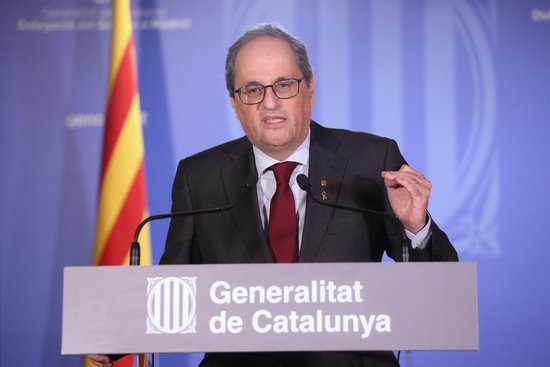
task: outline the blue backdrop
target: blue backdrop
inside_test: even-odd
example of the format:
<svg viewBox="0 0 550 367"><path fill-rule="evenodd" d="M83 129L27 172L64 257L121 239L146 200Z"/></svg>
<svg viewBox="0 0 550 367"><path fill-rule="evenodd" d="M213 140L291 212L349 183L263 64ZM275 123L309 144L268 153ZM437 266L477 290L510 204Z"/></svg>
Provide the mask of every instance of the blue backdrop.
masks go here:
<svg viewBox="0 0 550 367"><path fill-rule="evenodd" d="M396 138L408 162L426 175L433 183L430 212L456 246L461 259L478 263L480 352L414 352L401 358L404 366L507 366L548 364L550 291L550 252L547 237L550 174L544 165L550 154L550 2L546 0L429 0L419 1L375 0L368 1L294 0L262 1L243 0L191 1L161 0L133 1L133 11L146 149L146 166L150 213L169 212L171 183L178 159L243 134L231 108L224 85L224 61L227 47L247 26L266 21L277 21L308 44L316 78L317 94L313 117L324 125L366 131ZM80 356L60 356L62 267L91 264L92 256L103 118L106 98L110 34L110 0L7 1L0 3L0 173L1 336L0 359L1 366L80 366ZM197 366L198 355L161 355L160 366ZM163 250L167 222L152 225L154 261L158 262ZM96 302L110 302L99 295Z"/></svg>

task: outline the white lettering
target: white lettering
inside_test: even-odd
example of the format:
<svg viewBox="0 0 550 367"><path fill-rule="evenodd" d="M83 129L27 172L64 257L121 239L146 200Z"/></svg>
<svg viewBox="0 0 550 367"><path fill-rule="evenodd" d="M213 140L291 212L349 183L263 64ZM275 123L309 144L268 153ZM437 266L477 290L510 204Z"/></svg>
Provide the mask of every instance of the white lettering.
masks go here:
<svg viewBox="0 0 550 367"><path fill-rule="evenodd" d="M235 315L228 318L227 317L226 311L221 311L220 315L214 316L211 318L209 323L210 331L215 334L226 333L226 331L235 334L241 332L243 327L243 321L241 317Z"/></svg>
<svg viewBox="0 0 550 367"><path fill-rule="evenodd" d="M303 333L314 332L315 332L315 324L314 317L311 315L304 315L300 317L300 322L299 331Z"/></svg>
<svg viewBox="0 0 550 367"><path fill-rule="evenodd" d="M391 321L389 315L383 314L376 316L376 322L377 320L376 327L376 331L379 332L391 332Z"/></svg>
<svg viewBox="0 0 550 367"><path fill-rule="evenodd" d="M237 304L243 304L247 302L248 298L248 292L246 288L241 286L238 286L233 289L232 296L233 302Z"/></svg>
<svg viewBox="0 0 550 367"><path fill-rule="evenodd" d="M250 288L250 303L256 303L256 299L258 298L258 302L261 303L265 303L265 288L261 286L253 286L251 287Z"/></svg>
<svg viewBox="0 0 550 367"><path fill-rule="evenodd" d="M215 316L211 318L209 323L210 331L215 334L224 333L225 333L226 329L225 328L226 312L221 310L221 314L219 316Z"/></svg>
<svg viewBox="0 0 550 367"><path fill-rule="evenodd" d="M334 303L336 303L336 299L334 293L335 289L336 291L336 286L335 286L333 281L329 281L329 282L326 288L329 294L329 302Z"/></svg>
<svg viewBox="0 0 550 367"><path fill-rule="evenodd" d="M224 281L217 281L211 286L210 291L210 297L213 302L217 304L221 304L230 303L230 293L229 291L230 287L229 283L228 283ZM219 287L223 287L225 290L220 291L219 294L220 297L218 297L217 290Z"/></svg>
<svg viewBox="0 0 550 367"><path fill-rule="evenodd" d="M359 320L357 316L358 315L344 315L343 318L343 330L344 332L348 332L351 330L355 331L353 332L358 332L358 328ZM350 322L352 322L352 327L350 330Z"/></svg>
<svg viewBox="0 0 550 367"><path fill-rule="evenodd" d="M243 328L243 321L241 317L234 315L229 318L227 322L227 328L231 333L235 334L241 332Z"/></svg>
<svg viewBox="0 0 550 367"><path fill-rule="evenodd" d="M317 332L319 332L319 333L323 331L323 326L322 322L323 322L322 316L322 312L321 310L317 310L316 312L317 328Z"/></svg>
<svg viewBox="0 0 550 367"><path fill-rule="evenodd" d="M360 293L363 288L363 287L359 281L355 281L353 286L354 292L354 298L356 303L362 303L363 301L363 300Z"/></svg>
<svg viewBox="0 0 550 367"><path fill-rule="evenodd" d="M276 333L287 333L288 331L288 326L289 320L286 316L282 315L276 315L273 319L273 331Z"/></svg>
<svg viewBox="0 0 550 367"><path fill-rule="evenodd" d="M283 302L285 303L289 303L290 299L290 292L294 290L294 286L285 286L284 289L284 296Z"/></svg>
<svg viewBox="0 0 550 367"><path fill-rule="evenodd" d="M226 281L220 280L213 283L210 288L210 298L216 304L227 304L231 303L240 304L268 303L272 304L285 303L362 303L363 301L361 294L363 287L359 281L355 281L353 285L349 284L336 285L334 281L319 280L321 281L312 280L310 285L288 285L282 286L272 285L266 288L260 285L248 286L242 286L240 285L233 287Z"/></svg>
<svg viewBox="0 0 550 367"><path fill-rule="evenodd" d="M340 326L340 315L336 315L333 317L334 321L334 325L331 325L331 316L329 315L325 315L325 330L330 333L336 332L340 332L341 331Z"/></svg>
<svg viewBox="0 0 550 367"><path fill-rule="evenodd" d="M550 21L550 9L545 10L537 9L532 9L532 20L535 22L539 22Z"/></svg>
<svg viewBox="0 0 550 367"><path fill-rule="evenodd" d="M272 315L269 311L265 310L260 310L256 312L255 312L253 316L252 321L253 329L258 332L261 333L266 333L270 331L271 329L271 324L265 324L265 326L260 326L259 321L260 317L263 317L268 319L272 319Z"/></svg>
<svg viewBox="0 0 550 367"><path fill-rule="evenodd" d="M325 280L320 280L319 285L319 302L324 303L325 303L325 289L326 291L325 284Z"/></svg>
<svg viewBox="0 0 550 367"><path fill-rule="evenodd" d="M368 338L370 334L374 322L375 316L376 315L370 315L369 319L367 322L365 315L360 315L360 320L363 327L363 334L360 336L363 338Z"/></svg>
<svg viewBox="0 0 550 367"><path fill-rule="evenodd" d="M342 285L338 287L337 302L340 303L349 303L353 302L352 292L352 288L350 286L346 285Z"/></svg>
<svg viewBox="0 0 550 367"><path fill-rule="evenodd" d="M253 315L252 322L253 328L256 332L263 333L273 332L276 333L335 333L348 332L361 333L361 338L368 338L373 330L380 333L385 332L391 332L391 323L390 316L385 314L377 315L364 315L348 314L344 315L336 314L324 314L322 310L318 309L315 314L308 314L300 315L295 310L291 311L287 314L280 314L274 315L270 312L266 310L259 310Z"/></svg>
<svg viewBox="0 0 550 367"><path fill-rule="evenodd" d="M274 286L270 286L267 290L266 295L267 301L270 303L278 303L281 301L282 291L280 287Z"/></svg>
<svg viewBox="0 0 550 367"><path fill-rule="evenodd" d="M302 285L295 287L295 296L294 298L296 303L309 303L310 301L309 292L309 288L303 285Z"/></svg>

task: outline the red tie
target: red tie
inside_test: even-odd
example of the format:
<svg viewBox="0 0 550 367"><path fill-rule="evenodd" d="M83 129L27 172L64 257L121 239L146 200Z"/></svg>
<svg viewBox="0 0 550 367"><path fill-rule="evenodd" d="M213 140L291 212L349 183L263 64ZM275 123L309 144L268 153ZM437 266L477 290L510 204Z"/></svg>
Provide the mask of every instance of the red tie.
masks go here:
<svg viewBox="0 0 550 367"><path fill-rule="evenodd" d="M298 164L295 162L284 162L269 167L274 173L277 185L276 190L271 202L268 233L269 243L275 262L280 263L298 262L298 250L296 214L294 199L289 183L290 176Z"/></svg>

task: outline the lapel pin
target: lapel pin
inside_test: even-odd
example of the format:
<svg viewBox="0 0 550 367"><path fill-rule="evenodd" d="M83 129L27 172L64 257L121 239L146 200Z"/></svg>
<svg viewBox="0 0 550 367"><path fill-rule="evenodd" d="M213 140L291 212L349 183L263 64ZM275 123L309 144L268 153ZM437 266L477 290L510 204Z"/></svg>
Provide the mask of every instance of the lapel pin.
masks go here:
<svg viewBox="0 0 550 367"><path fill-rule="evenodd" d="M326 180L321 180L321 186L325 187L327 184Z"/></svg>
<svg viewBox="0 0 550 367"><path fill-rule="evenodd" d="M327 200L328 196L327 198L327 193L326 191L322 191L322 198L323 200Z"/></svg>

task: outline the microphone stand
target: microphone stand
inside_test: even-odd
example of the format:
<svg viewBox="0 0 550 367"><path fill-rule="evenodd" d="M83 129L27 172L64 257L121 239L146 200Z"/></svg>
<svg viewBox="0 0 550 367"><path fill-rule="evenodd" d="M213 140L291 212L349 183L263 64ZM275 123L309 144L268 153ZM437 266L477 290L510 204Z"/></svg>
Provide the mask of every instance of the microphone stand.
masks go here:
<svg viewBox="0 0 550 367"><path fill-rule="evenodd" d="M131 244L130 249L129 262L131 266L140 265L140 245L138 241L140 232L144 225L151 221L161 219L179 217L193 215L197 215L217 213L229 210L236 206L244 197L246 193L250 192L257 181L257 174L253 173L246 179L241 190L241 194L236 201L225 207L219 207L184 211L162 214L153 215L146 218L137 226L134 236L134 240Z"/></svg>
<svg viewBox="0 0 550 367"><path fill-rule="evenodd" d="M307 176L303 174L299 174L296 179L299 186L302 190L306 191L307 195L314 201L318 204L335 208L340 209L359 212L377 216L382 216L390 219L399 226L401 232L402 254L402 262L409 262L408 247L408 238L406 234L405 229L401 222L397 218L394 214L391 214L386 212L365 208L360 208L324 202L319 199L315 197L311 191L311 184Z"/></svg>

